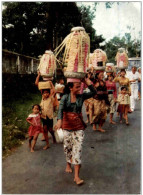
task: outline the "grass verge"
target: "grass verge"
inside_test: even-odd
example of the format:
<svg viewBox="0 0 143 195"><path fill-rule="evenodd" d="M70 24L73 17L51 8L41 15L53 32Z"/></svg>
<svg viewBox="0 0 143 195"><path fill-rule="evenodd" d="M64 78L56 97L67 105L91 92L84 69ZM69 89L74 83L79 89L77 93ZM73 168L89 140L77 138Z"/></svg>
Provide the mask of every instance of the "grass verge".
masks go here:
<svg viewBox="0 0 143 195"><path fill-rule="evenodd" d="M32 111L32 105L35 104L40 103L41 99L41 95L38 90L37 93L33 93L27 92L20 99L16 100L3 101L2 110L2 153L3 157L4 157L10 153L16 147L22 144L24 139L26 139L28 130L28 124L26 121L26 119L28 116Z"/></svg>

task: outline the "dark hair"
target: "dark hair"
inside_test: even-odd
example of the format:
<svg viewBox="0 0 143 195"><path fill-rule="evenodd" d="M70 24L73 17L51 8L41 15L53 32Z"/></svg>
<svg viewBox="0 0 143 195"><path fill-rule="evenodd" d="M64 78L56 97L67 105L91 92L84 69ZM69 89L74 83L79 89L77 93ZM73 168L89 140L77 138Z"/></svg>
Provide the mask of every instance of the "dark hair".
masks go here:
<svg viewBox="0 0 143 195"><path fill-rule="evenodd" d="M44 91L48 91L46 92L50 93L50 89L43 89L41 90L43 95Z"/></svg>
<svg viewBox="0 0 143 195"><path fill-rule="evenodd" d="M121 87L121 91L124 89L128 90L127 89L127 87L123 86Z"/></svg>
<svg viewBox="0 0 143 195"><path fill-rule="evenodd" d="M69 94L70 92L70 88L73 88L74 84L73 82L70 82L66 84L64 90L64 94Z"/></svg>
<svg viewBox="0 0 143 195"><path fill-rule="evenodd" d="M109 78L109 76L113 78L114 80L114 75L112 74L108 75L107 78Z"/></svg>
<svg viewBox="0 0 143 195"><path fill-rule="evenodd" d="M41 109L40 105L36 104L35 103L32 107L32 109L36 106L38 106L40 112L41 110Z"/></svg>
<svg viewBox="0 0 143 195"><path fill-rule="evenodd" d="M120 73L121 72L125 72L126 73L125 69L121 69Z"/></svg>

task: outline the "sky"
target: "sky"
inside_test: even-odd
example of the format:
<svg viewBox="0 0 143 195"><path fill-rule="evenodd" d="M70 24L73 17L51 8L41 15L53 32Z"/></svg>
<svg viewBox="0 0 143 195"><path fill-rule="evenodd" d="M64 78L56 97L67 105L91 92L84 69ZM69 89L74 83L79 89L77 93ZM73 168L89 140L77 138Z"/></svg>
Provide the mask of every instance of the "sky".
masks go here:
<svg viewBox="0 0 143 195"><path fill-rule="evenodd" d="M98 2L98 6L97 4L95 15L96 15L95 19L93 19L93 26L96 30L96 34L99 35L101 35L101 33L106 40L106 42L113 38L114 36L118 36L122 37L125 33L131 33L132 39L132 40L137 39L141 39L141 36L139 36L139 31L141 31L141 2L120 2L119 5L115 1L114 3L110 9L106 9L105 2ZM94 2L81 2L78 4L89 5L91 6L92 9ZM127 29L127 26L131 26L131 30Z"/></svg>

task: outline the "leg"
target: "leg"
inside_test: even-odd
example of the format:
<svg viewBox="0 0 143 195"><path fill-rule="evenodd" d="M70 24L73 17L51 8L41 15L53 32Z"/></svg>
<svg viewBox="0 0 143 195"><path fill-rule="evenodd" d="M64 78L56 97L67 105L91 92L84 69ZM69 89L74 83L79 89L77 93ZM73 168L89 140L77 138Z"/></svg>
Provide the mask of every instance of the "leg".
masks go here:
<svg viewBox="0 0 143 195"><path fill-rule="evenodd" d="M126 107L125 110L125 115L126 125L129 125L128 118L128 107Z"/></svg>
<svg viewBox="0 0 143 195"><path fill-rule="evenodd" d="M46 142L47 145L43 148L45 150L49 148L49 144L48 135L48 130L47 125L44 125L43 128L44 132L43 132Z"/></svg>
<svg viewBox="0 0 143 195"><path fill-rule="evenodd" d="M89 123L89 114L87 114L87 118L86 123Z"/></svg>
<svg viewBox="0 0 143 195"><path fill-rule="evenodd" d="M31 143L33 139L33 136L30 136L29 139L29 148L31 148Z"/></svg>
<svg viewBox="0 0 143 195"><path fill-rule="evenodd" d="M66 159L67 163L65 171L68 173L71 173L72 171L71 165L72 159L72 152L71 154L72 150L72 146L71 141L72 140L71 136L71 132L69 132L65 130L63 130L64 138L64 143L63 141L64 148L64 152L66 155Z"/></svg>
<svg viewBox="0 0 143 195"><path fill-rule="evenodd" d="M110 113L110 123L112 124L116 124L113 120L113 113Z"/></svg>
<svg viewBox="0 0 143 195"><path fill-rule="evenodd" d="M40 134L36 134L33 139L33 141L31 147L31 152L34 152L34 148L37 141L37 139L39 135Z"/></svg>
<svg viewBox="0 0 143 195"><path fill-rule="evenodd" d="M64 170L68 173L72 173L71 163L67 162L66 169Z"/></svg>
<svg viewBox="0 0 143 195"><path fill-rule="evenodd" d="M120 123L122 123L122 112L120 112Z"/></svg>
<svg viewBox="0 0 143 195"><path fill-rule="evenodd" d="M99 131L104 133L106 131L102 129L103 124L104 124L103 120L100 120L99 125L98 131L99 129Z"/></svg>
<svg viewBox="0 0 143 195"><path fill-rule="evenodd" d="M84 132L83 130L79 130L77 131L72 133L73 143L73 147L72 154L73 158L71 159L73 159L74 169L75 173L74 174L74 180L78 185L83 183L84 181L80 179L79 175L79 171L81 166L81 161L82 147L84 136Z"/></svg>
<svg viewBox="0 0 143 195"><path fill-rule="evenodd" d="M81 164L76 164L78 165L74 165L74 169L75 173L74 180L78 186L79 185L81 184L85 181L83 179L82 181L79 177L80 165Z"/></svg>
<svg viewBox="0 0 143 195"><path fill-rule="evenodd" d="M96 124L93 124L93 130L96 131L97 129L96 128Z"/></svg>
<svg viewBox="0 0 143 195"><path fill-rule="evenodd" d="M53 138L53 143L56 143L56 140L54 132L52 128L49 128L49 130Z"/></svg>

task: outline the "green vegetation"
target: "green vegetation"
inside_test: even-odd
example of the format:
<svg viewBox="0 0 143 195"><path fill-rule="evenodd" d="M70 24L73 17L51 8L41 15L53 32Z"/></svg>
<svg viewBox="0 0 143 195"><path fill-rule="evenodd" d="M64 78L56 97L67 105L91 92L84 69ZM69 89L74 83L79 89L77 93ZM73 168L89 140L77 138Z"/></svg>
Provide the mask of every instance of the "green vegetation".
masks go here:
<svg viewBox="0 0 143 195"><path fill-rule="evenodd" d="M2 130L2 145L3 155L5 155L11 151L12 149L21 144L24 139L26 139L26 137L28 130L28 124L26 121L27 116L32 112L32 105L38 103L40 103L41 99L41 95L39 91L37 89L37 93L26 92L26 95L19 99L14 101L5 101L2 106L3 117Z"/></svg>

